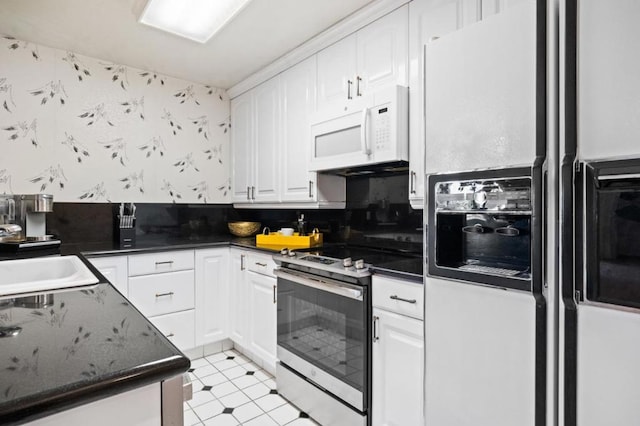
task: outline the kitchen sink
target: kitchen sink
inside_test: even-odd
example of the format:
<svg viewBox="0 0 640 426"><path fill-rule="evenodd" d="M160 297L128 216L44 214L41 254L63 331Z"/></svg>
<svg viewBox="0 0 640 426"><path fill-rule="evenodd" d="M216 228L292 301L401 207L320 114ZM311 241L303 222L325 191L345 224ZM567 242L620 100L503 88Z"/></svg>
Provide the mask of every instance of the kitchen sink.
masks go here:
<svg viewBox="0 0 640 426"><path fill-rule="evenodd" d="M9 295L54 290L95 284L99 281L81 260L76 256L54 256L4 261L0 262L0 297Z"/></svg>

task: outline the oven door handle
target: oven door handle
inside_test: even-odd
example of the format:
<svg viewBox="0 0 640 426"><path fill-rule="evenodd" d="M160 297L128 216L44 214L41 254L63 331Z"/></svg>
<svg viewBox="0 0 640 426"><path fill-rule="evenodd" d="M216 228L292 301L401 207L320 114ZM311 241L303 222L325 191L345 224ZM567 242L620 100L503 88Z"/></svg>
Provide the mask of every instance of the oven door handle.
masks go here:
<svg viewBox="0 0 640 426"><path fill-rule="evenodd" d="M304 275L298 273L294 273L278 268L274 270L274 274L279 278L285 279L305 286L328 292L349 298L361 301L364 301L363 291L355 286L328 279L312 277L306 274Z"/></svg>

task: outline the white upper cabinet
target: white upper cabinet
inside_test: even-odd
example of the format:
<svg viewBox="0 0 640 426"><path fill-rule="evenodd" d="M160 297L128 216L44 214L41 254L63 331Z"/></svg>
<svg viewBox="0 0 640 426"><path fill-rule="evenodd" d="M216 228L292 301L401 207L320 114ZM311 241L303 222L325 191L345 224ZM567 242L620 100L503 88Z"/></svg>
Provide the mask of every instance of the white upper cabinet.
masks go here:
<svg viewBox="0 0 640 426"><path fill-rule="evenodd" d="M274 208L283 203L283 207L300 206L342 208L346 199L346 185L343 177L322 175L309 171L311 140L310 116L314 113L316 104L316 57L313 56L232 100L232 139L234 168L232 189L234 203L240 207L259 207L268 204Z"/></svg>
<svg viewBox="0 0 640 426"><path fill-rule="evenodd" d="M231 112L232 122L231 131L233 167L232 168L232 197L234 202L249 202L251 193L250 189L253 175L252 151L253 139L252 135L253 131L252 110L252 92L247 92L235 98L231 102Z"/></svg>
<svg viewBox="0 0 640 426"><path fill-rule="evenodd" d="M309 172L308 163L310 158L311 138L309 117L315 111L316 97L316 57L314 56L288 69L281 76L282 124L282 135L283 145L281 150L283 159L282 176L282 201L313 201L316 197L316 173Z"/></svg>
<svg viewBox="0 0 640 426"><path fill-rule="evenodd" d="M381 18L357 32L357 59L356 96L361 96L363 93L394 85L408 86L407 60L408 56L408 6L404 6Z"/></svg>
<svg viewBox="0 0 640 426"><path fill-rule="evenodd" d="M252 90L233 99L231 104L232 122L233 179L232 186L233 199L234 203L274 202L279 201L278 177L279 157L280 108L278 79L277 77L266 82Z"/></svg>
<svg viewBox="0 0 640 426"><path fill-rule="evenodd" d="M280 128L279 80L277 76L257 87L254 91L255 104L254 115L254 136L255 140L253 149L255 169L255 177L252 183L252 199L256 202L279 201L278 175L280 152L279 144Z"/></svg>
<svg viewBox="0 0 640 426"><path fill-rule="evenodd" d="M328 105L341 104L351 99L355 96L354 80L357 72L357 48L356 35L353 34L319 52L317 56L317 70L318 106L320 108Z"/></svg>
<svg viewBox="0 0 640 426"><path fill-rule="evenodd" d="M349 101L359 98L369 91L390 85L407 85L408 81L407 61L408 7L406 5L379 19L353 34L319 52L317 56L317 65L318 109L346 107Z"/></svg>

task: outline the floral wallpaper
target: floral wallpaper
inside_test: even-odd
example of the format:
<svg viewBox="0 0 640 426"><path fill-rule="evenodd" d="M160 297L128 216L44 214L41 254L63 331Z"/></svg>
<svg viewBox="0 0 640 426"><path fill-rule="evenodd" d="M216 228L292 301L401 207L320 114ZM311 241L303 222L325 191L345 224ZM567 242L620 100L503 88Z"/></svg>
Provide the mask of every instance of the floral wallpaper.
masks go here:
<svg viewBox="0 0 640 426"><path fill-rule="evenodd" d="M0 35L0 193L51 193L57 202L122 202L230 203L229 135L230 119L230 102L224 90L100 60L15 39Z"/></svg>

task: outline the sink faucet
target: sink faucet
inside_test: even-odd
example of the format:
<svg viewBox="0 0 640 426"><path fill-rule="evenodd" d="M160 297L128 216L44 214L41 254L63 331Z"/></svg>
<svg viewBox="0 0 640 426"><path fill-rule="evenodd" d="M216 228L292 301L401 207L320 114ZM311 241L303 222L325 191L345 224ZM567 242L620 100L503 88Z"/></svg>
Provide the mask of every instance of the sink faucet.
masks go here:
<svg viewBox="0 0 640 426"><path fill-rule="evenodd" d="M0 237L3 237L15 235L21 232L22 230L21 226L16 224L0 224Z"/></svg>

